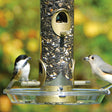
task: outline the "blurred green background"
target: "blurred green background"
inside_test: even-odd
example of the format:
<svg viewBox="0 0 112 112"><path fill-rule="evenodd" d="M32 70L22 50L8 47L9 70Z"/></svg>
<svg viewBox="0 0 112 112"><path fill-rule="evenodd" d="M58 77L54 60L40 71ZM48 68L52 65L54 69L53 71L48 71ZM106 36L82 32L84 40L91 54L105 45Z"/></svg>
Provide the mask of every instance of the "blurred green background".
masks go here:
<svg viewBox="0 0 112 112"><path fill-rule="evenodd" d="M21 54L26 54L32 57L31 66L31 74L34 75L38 73L38 66L37 62L40 56L39 51L40 53L40 1L38 0L0 0L0 112L36 112L63 112L61 111L68 112L104 112L112 112L112 95L107 95L101 104L89 105L74 106L54 105L27 105L15 104L11 104L7 96L3 94L3 89L6 88L9 82L12 75L13 68L13 64L16 57ZM75 0L74 13L74 34L75 32L74 41L74 57L76 61L75 72L75 79L82 80L90 80L92 83L92 88L98 88L103 86L108 83L101 81L92 75L91 71L90 66L88 63L83 61L84 57L89 55L90 54L96 54L100 56L107 62L112 65L112 6L112 0Z"/></svg>

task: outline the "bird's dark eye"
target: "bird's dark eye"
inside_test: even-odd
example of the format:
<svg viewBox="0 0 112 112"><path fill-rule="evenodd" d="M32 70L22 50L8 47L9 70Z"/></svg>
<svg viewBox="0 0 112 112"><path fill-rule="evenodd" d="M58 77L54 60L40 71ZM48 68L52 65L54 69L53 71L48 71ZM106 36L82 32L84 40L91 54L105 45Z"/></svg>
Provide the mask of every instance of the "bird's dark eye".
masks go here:
<svg viewBox="0 0 112 112"><path fill-rule="evenodd" d="M91 59L94 60L94 57L92 55Z"/></svg>

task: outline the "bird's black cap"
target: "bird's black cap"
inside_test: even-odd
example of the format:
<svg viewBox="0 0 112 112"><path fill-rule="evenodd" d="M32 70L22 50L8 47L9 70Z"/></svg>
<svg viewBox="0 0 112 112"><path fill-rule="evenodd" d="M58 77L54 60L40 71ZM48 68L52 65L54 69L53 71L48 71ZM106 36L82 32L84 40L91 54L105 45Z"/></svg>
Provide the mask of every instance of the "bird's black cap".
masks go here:
<svg viewBox="0 0 112 112"><path fill-rule="evenodd" d="M16 66L16 63L23 59L25 59L29 56L25 55L20 55L16 58L14 66L15 64Z"/></svg>

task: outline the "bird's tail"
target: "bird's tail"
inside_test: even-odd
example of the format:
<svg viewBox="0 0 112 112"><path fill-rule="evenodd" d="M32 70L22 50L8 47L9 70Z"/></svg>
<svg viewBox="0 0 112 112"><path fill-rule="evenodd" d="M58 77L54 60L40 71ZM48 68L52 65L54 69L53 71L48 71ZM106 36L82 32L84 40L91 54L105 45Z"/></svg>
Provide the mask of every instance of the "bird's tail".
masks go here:
<svg viewBox="0 0 112 112"><path fill-rule="evenodd" d="M16 81L17 80L12 79L14 80L10 80L12 81L8 84L7 89L10 89Z"/></svg>

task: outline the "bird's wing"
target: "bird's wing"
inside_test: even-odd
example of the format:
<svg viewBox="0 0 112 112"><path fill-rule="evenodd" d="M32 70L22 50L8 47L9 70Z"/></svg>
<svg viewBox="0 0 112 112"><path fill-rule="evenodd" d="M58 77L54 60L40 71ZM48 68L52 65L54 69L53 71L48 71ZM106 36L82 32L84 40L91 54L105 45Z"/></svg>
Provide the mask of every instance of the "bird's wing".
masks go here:
<svg viewBox="0 0 112 112"><path fill-rule="evenodd" d="M11 79L12 81L18 72L18 69L14 68L13 73L13 75Z"/></svg>
<svg viewBox="0 0 112 112"><path fill-rule="evenodd" d="M105 73L110 74L112 75L112 66L108 64L104 64L103 66L102 64L99 68Z"/></svg>
<svg viewBox="0 0 112 112"><path fill-rule="evenodd" d="M21 70L19 69L14 68L13 75L12 79L10 80L16 79L14 80L19 80L21 74Z"/></svg>

